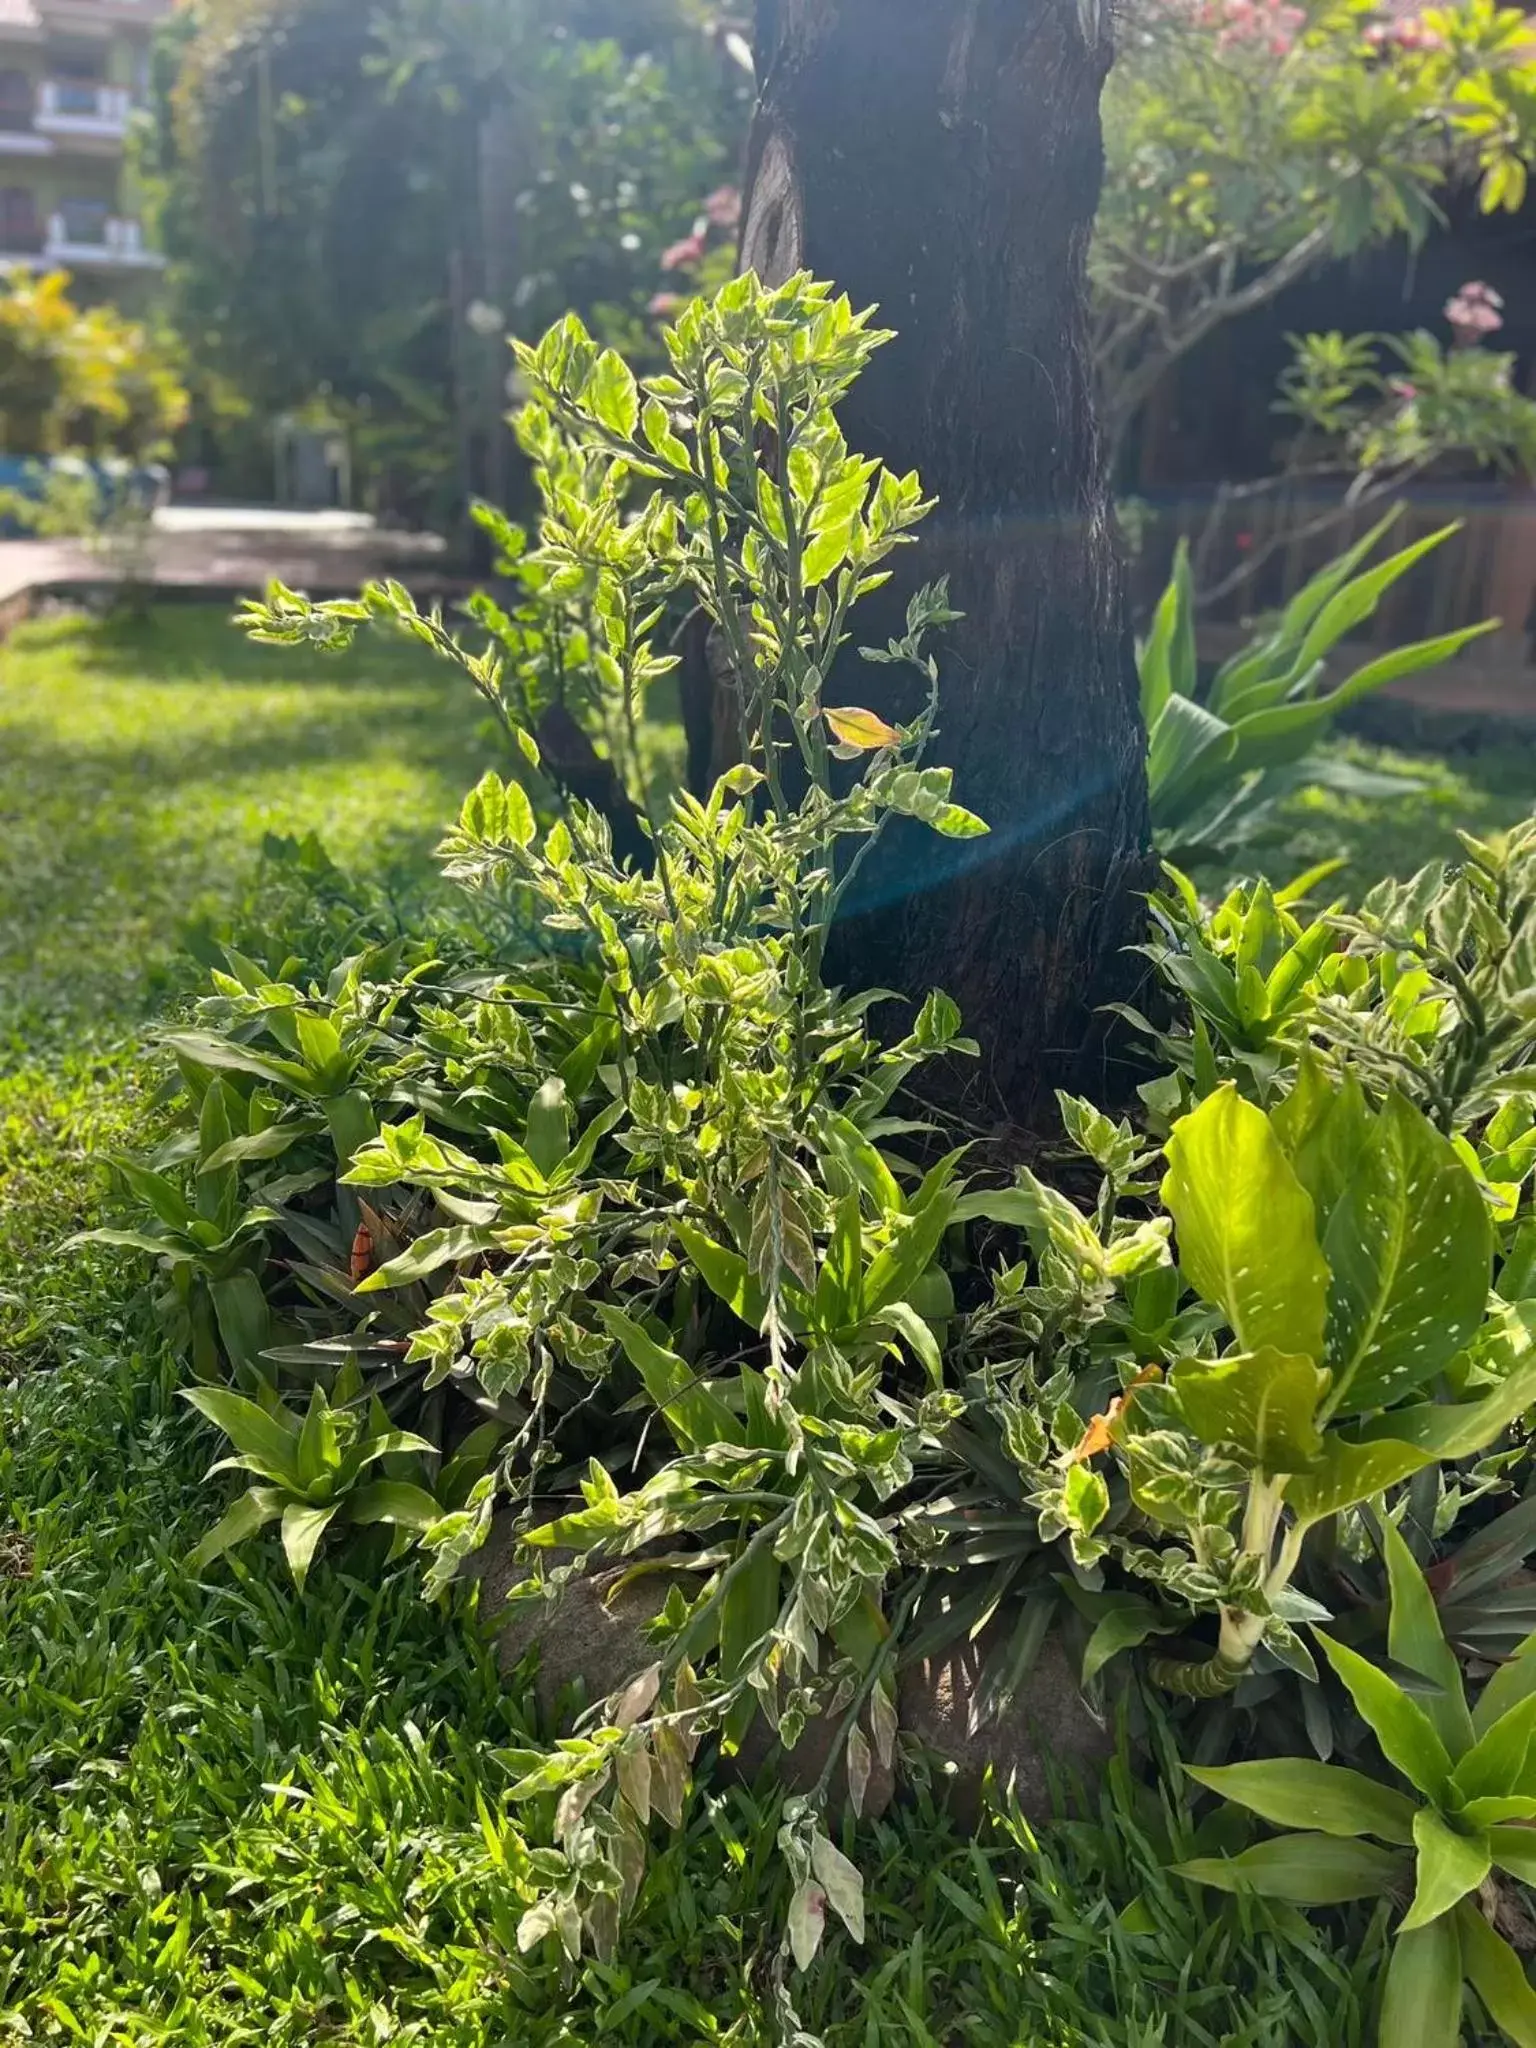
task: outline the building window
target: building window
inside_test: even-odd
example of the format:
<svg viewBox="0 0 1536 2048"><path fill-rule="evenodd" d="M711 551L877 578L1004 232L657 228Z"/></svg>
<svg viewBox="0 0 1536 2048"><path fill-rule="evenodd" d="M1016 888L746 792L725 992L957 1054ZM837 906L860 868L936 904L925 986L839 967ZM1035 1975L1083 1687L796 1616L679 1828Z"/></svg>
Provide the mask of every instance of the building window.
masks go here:
<svg viewBox="0 0 1536 2048"><path fill-rule="evenodd" d="M34 85L29 73L12 69L0 70L0 130L13 131L30 129L33 123L34 105Z"/></svg>
<svg viewBox="0 0 1536 2048"><path fill-rule="evenodd" d="M13 254L22 253L35 253L41 250L43 237L34 193L28 188L0 188L0 252Z"/></svg>

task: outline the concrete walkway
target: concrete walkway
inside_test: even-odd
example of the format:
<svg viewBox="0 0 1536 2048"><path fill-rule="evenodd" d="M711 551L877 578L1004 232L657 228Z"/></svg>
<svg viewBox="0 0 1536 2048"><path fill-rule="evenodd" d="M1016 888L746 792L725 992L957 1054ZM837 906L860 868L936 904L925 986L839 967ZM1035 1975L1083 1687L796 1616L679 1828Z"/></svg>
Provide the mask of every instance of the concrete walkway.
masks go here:
<svg viewBox="0 0 1536 2048"><path fill-rule="evenodd" d="M210 600L259 593L273 577L315 596L348 593L370 577L393 574L437 592L455 586L445 574L446 545L440 537L379 527L369 515L331 511L303 512L264 507L171 507L155 513L150 576L156 586L183 596L205 591ZM0 540L0 606L9 606L29 595L84 588L112 581L112 571L84 545L66 540Z"/></svg>

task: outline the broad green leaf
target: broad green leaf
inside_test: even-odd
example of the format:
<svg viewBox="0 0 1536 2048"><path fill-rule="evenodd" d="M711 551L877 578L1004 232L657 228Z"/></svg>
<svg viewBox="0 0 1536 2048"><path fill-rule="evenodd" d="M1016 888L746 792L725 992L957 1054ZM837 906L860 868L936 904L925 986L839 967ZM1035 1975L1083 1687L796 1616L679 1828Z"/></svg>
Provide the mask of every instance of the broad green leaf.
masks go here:
<svg viewBox="0 0 1536 2048"><path fill-rule="evenodd" d="M1180 1266L1203 1299L1222 1310L1245 1352L1271 1346L1281 1352L1321 1357L1329 1274L1315 1235L1312 1201L1288 1162L1264 1112L1244 1100L1229 1083L1176 1124L1167 1147L1169 1169L1162 1186L1163 1201L1175 1219Z"/></svg>
<svg viewBox="0 0 1536 2048"><path fill-rule="evenodd" d="M1374 1123L1358 1080L1351 1072L1337 1083L1312 1053L1303 1051L1292 1091L1271 1113L1271 1123L1299 1179L1313 1199L1316 1228L1322 1240L1340 1196L1357 1171L1360 1158L1370 1141Z"/></svg>
<svg viewBox="0 0 1536 2048"><path fill-rule="evenodd" d="M1179 1624L1169 1622L1154 1604L1133 1594L1125 1593L1102 1596L1108 1605L1096 1609L1098 1618L1085 1648L1080 1681L1086 1687L1113 1658L1126 1650L1137 1647L1154 1635L1173 1632Z"/></svg>
<svg viewBox="0 0 1536 2048"><path fill-rule="evenodd" d="M656 1342L641 1324L613 1304L599 1304L601 1319L641 1378L652 1402L661 1411L673 1436L685 1452L706 1450L716 1443L742 1444L743 1430L740 1419L679 1355Z"/></svg>
<svg viewBox="0 0 1536 2048"><path fill-rule="evenodd" d="M909 1301L887 1302L878 1312L878 1318L904 1339L927 1373L931 1386L936 1390L942 1388L944 1376L943 1360L938 1342L931 1327Z"/></svg>
<svg viewBox="0 0 1536 2048"><path fill-rule="evenodd" d="M319 1544L341 1505L338 1501L315 1507L293 1501L283 1511L281 1530L284 1551L296 1585L302 1590Z"/></svg>
<svg viewBox="0 0 1536 2048"><path fill-rule="evenodd" d="M679 1222L676 1233L689 1259L715 1294L754 1330L760 1330L766 1308L766 1297L739 1254L721 1246L694 1225Z"/></svg>
<svg viewBox="0 0 1536 2048"><path fill-rule="evenodd" d="M307 1492L320 1480L335 1471L340 1459L339 1439L336 1419L322 1386L317 1383L313 1389L298 1441L298 1467L301 1484Z"/></svg>
<svg viewBox="0 0 1536 2048"><path fill-rule="evenodd" d="M1404 1795L1356 1771L1311 1760L1285 1758L1206 1768L1184 1766L1185 1774L1203 1786L1252 1811L1276 1826L1315 1830L1328 1835L1345 1836L1372 1835L1393 1844L1409 1845L1413 1840L1414 1803Z"/></svg>
<svg viewBox="0 0 1536 2048"><path fill-rule="evenodd" d="M719 1676L728 1683L739 1675L749 1652L765 1638L778 1622L781 1608L781 1564L770 1548L762 1548L729 1579L720 1609ZM729 1753L735 1753L757 1711L757 1697L749 1687L727 1712L722 1731Z"/></svg>
<svg viewBox="0 0 1536 2048"><path fill-rule="evenodd" d="M875 1255L866 1269L863 1287L863 1314L870 1315L894 1301L906 1298L930 1265L953 1215L959 1191L949 1175L949 1162L944 1162L927 1176L907 1217L892 1219L890 1242Z"/></svg>
<svg viewBox="0 0 1536 2048"><path fill-rule="evenodd" d="M1461 1968L1493 2022L1516 2048L1536 2048L1536 1997L1519 1956L1494 1929L1470 1899L1457 1908L1454 1919L1460 1942Z"/></svg>
<svg viewBox="0 0 1536 2048"><path fill-rule="evenodd" d="M1513 1824L1493 1824L1486 1829L1495 1864L1529 1886L1536 1887L1536 1829Z"/></svg>
<svg viewBox="0 0 1536 2048"><path fill-rule="evenodd" d="M271 1313L260 1279L254 1272L243 1270L209 1282L209 1291L220 1336L231 1359L237 1364L256 1368L270 1340Z"/></svg>
<svg viewBox="0 0 1536 2048"><path fill-rule="evenodd" d="M350 1074L350 1065L339 1034L330 1020L300 1008L292 1013L301 1054L320 1091L329 1094L344 1086Z"/></svg>
<svg viewBox="0 0 1536 2048"><path fill-rule="evenodd" d="M198 1572L227 1550L239 1544L282 1515L288 1499L280 1488L251 1488L235 1502L220 1521L197 1545L187 1558L188 1569Z"/></svg>
<svg viewBox="0 0 1536 2048"><path fill-rule="evenodd" d="M1311 1470L1288 1480L1284 1499L1302 1523L1313 1524L1360 1502L1371 1500L1387 1488L1434 1461L1432 1453L1415 1445L1386 1438L1362 1443L1350 1442L1332 1432L1325 1433L1323 1454Z"/></svg>
<svg viewBox="0 0 1536 2048"><path fill-rule="evenodd" d="M1452 1758L1461 1758L1472 1748L1474 1736L1458 1659L1447 1644L1437 1608L1423 1574L1396 1525L1385 1515L1376 1518L1389 1575L1390 1603L1388 1650L1392 1659L1433 1682L1438 1691L1424 1699L1425 1708Z"/></svg>
<svg viewBox="0 0 1536 2048"><path fill-rule="evenodd" d="M1455 522L1415 541L1381 563L1350 580L1330 598L1312 622L1296 659L1293 673L1303 674L1356 626L1372 614L1384 592L1416 562L1459 530L1459 522Z"/></svg>
<svg viewBox="0 0 1536 2048"><path fill-rule="evenodd" d="M1494 1443L1515 1420L1536 1404L1536 1356L1519 1363L1497 1387L1480 1400L1450 1403L1427 1402L1393 1409L1387 1415L1367 1421L1360 1433L1367 1439L1386 1437L1420 1446L1435 1461L1450 1462L1474 1456Z"/></svg>
<svg viewBox="0 0 1536 2048"><path fill-rule="evenodd" d="M1481 1191L1448 1142L1413 1105L1393 1095L1376 1121L1372 1136L1329 1218L1323 1246L1332 1273L1328 1325L1328 1358L1336 1373L1329 1411L1351 1416L1390 1406L1442 1370L1476 1333L1484 1317L1491 1276L1493 1229Z"/></svg>
<svg viewBox="0 0 1536 2048"><path fill-rule="evenodd" d="M1514 1822L1524 1822L1536 1818L1536 1794L1513 1794L1508 1796L1479 1796L1468 1800L1458 1811L1460 1818L1467 1826L1482 1829Z"/></svg>
<svg viewBox="0 0 1536 2048"><path fill-rule="evenodd" d="M1386 1975L1378 2038L1381 2048L1458 2048L1461 2041L1462 1983L1463 1966L1456 1917L1448 1914L1415 1931L1397 1935Z"/></svg>
<svg viewBox="0 0 1536 2048"><path fill-rule="evenodd" d="M259 1459L265 1475L280 1483L297 1484L299 1477L298 1458L299 1422L284 1409L276 1417L253 1401L229 1389L200 1387L183 1390L182 1397L224 1433L241 1457Z"/></svg>
<svg viewBox="0 0 1536 2048"><path fill-rule="evenodd" d="M1463 1799L1508 1796L1533 1789L1525 1781L1527 1760L1536 1731L1536 1693L1522 1699L1491 1723L1457 1764L1451 1783Z"/></svg>
<svg viewBox="0 0 1536 2048"><path fill-rule="evenodd" d="M636 379L622 356L611 347L600 354L582 393L582 398L599 422L622 440L632 440L639 422L640 404Z"/></svg>
<svg viewBox="0 0 1536 2048"><path fill-rule="evenodd" d="M360 1525L382 1523L424 1531L442 1518L442 1508L432 1494L420 1486L401 1480L384 1479L371 1482L350 1494L347 1505L350 1519Z"/></svg>
<svg viewBox="0 0 1536 2048"><path fill-rule="evenodd" d="M839 1329L858 1318L863 1266L861 1204L858 1189L851 1189L836 1202L832 1237L826 1248L814 1295L816 1324L823 1331Z"/></svg>
<svg viewBox="0 0 1536 2048"><path fill-rule="evenodd" d="M1422 1708L1391 1678L1352 1649L1318 1629L1313 1632L1333 1668L1349 1692L1359 1713L1373 1732L1385 1758L1428 1798L1441 1802L1448 1796L1451 1778L1451 1760L1440 1735Z"/></svg>
<svg viewBox="0 0 1536 2048"><path fill-rule="evenodd" d="M1414 1815L1414 1838L1418 1850L1415 1894L1400 1931L1410 1933L1429 1924L1482 1884L1491 1867L1491 1855L1486 1836L1461 1834L1447 1824L1434 1809L1425 1806Z"/></svg>
<svg viewBox="0 0 1536 2048"><path fill-rule="evenodd" d="M1260 1470L1270 1474L1304 1471L1322 1452L1324 1442L1314 1419L1329 1378L1308 1356L1284 1353L1267 1345L1254 1353L1212 1362L1189 1357L1177 1362L1169 1381L1186 1424L1205 1445L1229 1444Z"/></svg>
<svg viewBox="0 0 1536 2048"><path fill-rule="evenodd" d="M1198 1858L1171 1866L1174 1874L1233 1893L1248 1892L1302 1906L1321 1906L1380 1896L1407 1875L1404 1857L1365 1841L1340 1839L1325 1833L1297 1833L1262 1842L1233 1857Z"/></svg>
<svg viewBox="0 0 1536 2048"><path fill-rule="evenodd" d="M1536 1638L1528 1638L1513 1658L1495 1671L1484 1687L1473 1713L1474 1730L1480 1736L1523 1700L1536 1692Z"/></svg>
<svg viewBox="0 0 1536 2048"><path fill-rule="evenodd" d="M1197 682L1192 581L1187 540L1181 536L1176 551L1173 572L1154 613L1151 630L1138 655L1141 690L1141 708L1145 725L1150 734L1171 695L1192 696Z"/></svg>
<svg viewBox="0 0 1536 2048"><path fill-rule="evenodd" d="M167 1034L163 1042L173 1053L198 1065L250 1074L272 1081L307 1097L315 1093L312 1075L302 1063L261 1054L243 1045L209 1034L187 1032Z"/></svg>
<svg viewBox="0 0 1536 2048"><path fill-rule="evenodd" d="M1235 754L1237 735L1227 723L1191 697L1170 696L1150 732L1147 765L1154 829L1164 833L1174 830L1193 812Z"/></svg>
<svg viewBox="0 0 1536 2048"><path fill-rule="evenodd" d="M528 1112L523 1143L525 1151L540 1173L547 1177L554 1173L569 1151L570 1114L566 1097L566 1083L556 1074L545 1080L532 1099Z"/></svg>
<svg viewBox="0 0 1536 2048"><path fill-rule="evenodd" d="M463 1262L493 1248L496 1240L493 1233L479 1226L455 1225L425 1233L413 1241L406 1250L365 1277L353 1291L358 1294L377 1292L409 1285L446 1265Z"/></svg>

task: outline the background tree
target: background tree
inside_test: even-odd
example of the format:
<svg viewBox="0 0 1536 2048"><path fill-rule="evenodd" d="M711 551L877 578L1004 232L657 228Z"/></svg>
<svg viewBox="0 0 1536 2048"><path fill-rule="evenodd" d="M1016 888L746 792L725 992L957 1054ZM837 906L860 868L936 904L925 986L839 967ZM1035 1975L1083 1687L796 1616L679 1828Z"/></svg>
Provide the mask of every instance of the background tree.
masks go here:
<svg viewBox="0 0 1536 2048"><path fill-rule="evenodd" d="M1100 24L1068 0L759 0L755 35L761 94L750 152L742 262L772 283L803 267L830 279L900 332L852 393L844 420L850 444L920 477L941 507L884 595L894 627L913 588L944 575L961 618L944 636L944 713L937 751L964 803L989 821L990 837L958 843L894 831L866 866L854 915L841 932L838 968L850 984L948 990L984 1047L990 1114L1026 1119L1099 1036L1094 1009L1124 981L1123 947L1137 935L1147 829L1142 726L1094 414L1085 263L1102 168L1098 100L1111 49ZM896 685L876 710L897 721L915 709Z"/></svg>
<svg viewBox="0 0 1536 2048"><path fill-rule="evenodd" d="M641 338L662 227L734 165L745 118L746 78L683 0L559 0L197 0L176 15L159 51L154 130L146 148L172 273L175 316L202 371L222 379L260 420L320 400L353 428L363 472L382 508L444 519L465 493L464 471L461 416L470 388L490 420L505 372L501 324L527 334L574 305L611 339ZM487 122L500 109L515 145L489 166L482 145ZM502 305L486 302L487 271L506 289Z"/></svg>
<svg viewBox="0 0 1536 2048"><path fill-rule="evenodd" d="M1536 145L1536 41L1521 11L1486 0L1410 14L1347 0L1139 0L1104 101L1109 171L1092 250L1093 338L1111 454L1128 485L1149 409L1187 359L1231 323L1271 306L1331 263L1395 241L1416 250L1443 221L1446 195L1473 188L1484 211L1519 209ZM1505 360L1466 346L1470 335L1452 319L1455 351L1423 332L1395 337L1328 335L1302 337L1281 393L1277 474L1245 485L1249 499L1306 485L1315 524L1320 489L1337 517L1348 488L1354 502L1387 497L1433 465L1521 462L1530 454L1530 411L1511 393ZM1206 584L1242 581L1258 564L1216 559L1212 535L1196 559Z"/></svg>

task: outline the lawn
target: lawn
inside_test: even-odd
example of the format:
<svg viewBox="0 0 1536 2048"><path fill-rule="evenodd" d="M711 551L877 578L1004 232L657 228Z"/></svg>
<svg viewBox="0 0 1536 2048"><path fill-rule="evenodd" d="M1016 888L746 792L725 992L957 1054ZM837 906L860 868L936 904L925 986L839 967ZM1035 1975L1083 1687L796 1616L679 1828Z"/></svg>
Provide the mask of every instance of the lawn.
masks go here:
<svg viewBox="0 0 1536 2048"><path fill-rule="evenodd" d="M530 2048L590 2042L934 2047L1343 2048L1363 2038L1382 1925L1361 1913L1331 1940L1290 1911L1196 1897L1161 1866L1189 1848L1186 1822L1118 1769L1076 1818L1039 1831L995 1810L973 1843L925 1799L850 1843L869 1876L872 1922L863 1951L837 1934L808 1978L786 1974L776 1949L787 1897L771 1793L702 1797L681 1837L656 1830L652 1874L612 1963L518 1956L513 1930L532 1889L507 1752L527 1735L527 1704L504 1684L472 1610L423 1606L409 1565L372 1587L322 1563L301 1597L260 1544L194 1580L182 1560L208 1518L211 1435L186 1412L131 1263L57 1248L107 1197L101 1151L138 1141L153 1124L155 1069L142 1030L187 982L178 937L192 912L217 922L259 910L261 837L319 830L333 852L412 896L431 886L427 848L489 748L468 690L403 649L366 646L345 661L245 647L214 613L181 609L128 629L62 618L23 629L0 658L0 2042L357 2044ZM1532 761L1470 755L1389 820L1394 865L1451 848L1450 818L1486 832L1528 808ZM1302 805L1295 815L1297 857L1330 833L1353 839L1358 876L1382 855L1381 815Z"/></svg>

